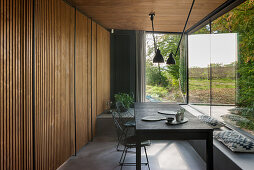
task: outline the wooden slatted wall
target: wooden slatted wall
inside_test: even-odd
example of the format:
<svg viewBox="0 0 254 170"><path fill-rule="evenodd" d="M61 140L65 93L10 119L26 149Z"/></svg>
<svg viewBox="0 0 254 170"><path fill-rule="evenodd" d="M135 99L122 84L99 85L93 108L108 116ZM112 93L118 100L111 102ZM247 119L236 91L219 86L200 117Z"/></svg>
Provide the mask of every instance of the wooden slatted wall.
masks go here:
<svg viewBox="0 0 254 170"><path fill-rule="evenodd" d="M0 3L1 16L0 21L0 27L1 31L0 36L1 43L0 70L0 137L1 141L0 152L0 170L11 169L32 169L33 156L32 145L32 5L33 7L32 1L26 0L1 0Z"/></svg>
<svg viewBox="0 0 254 170"><path fill-rule="evenodd" d="M109 100L110 90L109 84L110 80L109 73L110 66L109 49L109 32L79 12L67 4L61 0L1 0L0 6L1 14L0 27L1 31L0 36L1 43L0 72L0 137L1 141L0 150L0 170L13 169L54 169L58 167L72 155L91 140L95 133L96 116L102 112L105 107L105 102ZM34 123L33 125L32 102L32 88L33 82L35 89L34 93L35 99L35 108ZM34 39L34 83L32 77L33 31L35 36ZM76 127L75 124L75 99L76 99ZM74 94L74 88L76 88L76 98ZM33 17L35 22L33 30ZM33 11L33 1L34 3L34 14ZM33 158L36 163L33 165Z"/></svg>
<svg viewBox="0 0 254 170"><path fill-rule="evenodd" d="M36 169L55 169L61 165L64 161L74 154L75 138L74 109L74 43L75 21L75 9L64 2L60 0L35 0L35 146L35 162Z"/></svg>

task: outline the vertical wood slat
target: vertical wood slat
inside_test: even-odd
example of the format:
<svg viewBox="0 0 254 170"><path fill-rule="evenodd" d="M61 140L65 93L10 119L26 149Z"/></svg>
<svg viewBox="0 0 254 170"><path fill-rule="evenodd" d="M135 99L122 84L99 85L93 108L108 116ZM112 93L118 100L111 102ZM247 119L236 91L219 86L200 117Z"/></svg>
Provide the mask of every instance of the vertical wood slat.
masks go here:
<svg viewBox="0 0 254 170"><path fill-rule="evenodd" d="M12 150L14 142L12 141L13 131L13 117L12 102L13 104L12 95L13 83L12 74L13 70L12 72L13 66L12 68L13 54L13 47L12 45L13 39L12 35L13 31L12 29L13 25L13 15L12 10L13 12L12 0L10 0L9 9L9 17L10 15L9 22L9 57L9 92L9 123L9 144L10 142L9 157L10 161L9 162L9 168L12 169L13 169L12 163L14 163L10 160L13 160L13 150Z"/></svg>
<svg viewBox="0 0 254 170"><path fill-rule="evenodd" d="M69 82L69 101L70 99L69 108L69 112L70 112L67 119L69 119L68 123L70 128L70 137L69 135L70 140L71 148L70 146L69 154L73 155L75 152L75 142L76 144L75 137L75 132L74 107L74 76L75 72L74 67L74 58L75 52L74 54L75 44L74 34L75 32L75 10L72 6L71 9L70 6L66 4L70 9L70 14L69 21L70 22L69 27L70 27L69 32L70 42L69 46L71 47L70 50L69 56L70 62L69 60L70 65ZM68 158L70 156L67 156L67 160Z"/></svg>
<svg viewBox="0 0 254 170"><path fill-rule="evenodd" d="M51 16L50 15L51 20L50 29L51 36L49 37L51 38L50 43L51 43L50 48L51 46L50 55L50 75L51 79L50 84L50 88L51 92L49 93L50 97L50 102L51 106L50 113L51 111L50 118L50 134L49 155L49 169L54 169L54 136L53 132L54 122L54 82L53 84L54 80L54 57L53 53L54 49L54 38L53 26L54 22L53 7L53 2L55 1L51 1L50 4L51 8L50 9L49 7Z"/></svg>
<svg viewBox="0 0 254 170"><path fill-rule="evenodd" d="M0 137L1 141L0 150L1 151L0 156L0 169L3 169L4 165L4 14L3 16L4 10L4 1L1 1L0 3L1 9L0 7L1 12L0 25L1 32L0 33L0 39L1 43L0 52L0 72L0 110L2 114L0 114L0 128L1 126L0 133Z"/></svg>
<svg viewBox="0 0 254 170"><path fill-rule="evenodd" d="M16 145L15 140L15 30L14 32L15 28L15 0L13 0L11 8L12 8L12 25L11 32L12 40L11 44L12 48L12 59L11 69L12 71L11 76L12 81L11 92L12 92L11 97L12 97L11 99L12 105L11 103L12 112L11 110L12 116L11 120L12 126L11 124L12 129L12 133L10 141L12 141L11 156L12 160L11 167L13 169L15 169L15 149Z"/></svg>
<svg viewBox="0 0 254 170"><path fill-rule="evenodd" d="M57 109L58 111L56 112L57 118L57 134L57 139L61 139L61 130L60 121L61 117L60 112L61 114L60 110L61 106L60 105L60 92L59 90L61 86L60 85L60 63L61 65L60 60L60 43L58 43L60 40L60 30L61 28L59 22L58 24L59 17L61 17L60 13L60 9L58 8L56 8L57 14L56 14L57 32L57 42L56 40L57 48L57 56L56 54L57 62L57 90L56 88L57 94ZM60 148L61 150L61 141L59 140L57 140L57 156L56 154L57 160L57 167L61 165L61 153ZM57 2L57 6L60 6L60 1L55 1Z"/></svg>
<svg viewBox="0 0 254 170"><path fill-rule="evenodd" d="M1 56L3 61L1 62L3 63L2 66L3 71L2 74L2 85L3 83L2 89L3 87L2 96L3 104L2 125L3 129L2 130L2 140L1 140L3 144L1 152L2 154L2 162L3 162L2 166L3 170L6 166L6 158L5 160L6 153L5 149L6 145L6 140L5 142L6 134L6 119L5 121L6 113L6 35L6 1L3 0L3 4L2 11L1 16L2 14L3 23L2 27L3 31L2 38L1 38L3 43L1 44L3 47L2 54Z"/></svg>
<svg viewBox="0 0 254 170"><path fill-rule="evenodd" d="M19 59L17 62L17 87L18 93L17 97L18 109L18 119L17 117L18 128L17 133L18 131L18 144L16 145L20 146L18 148L18 153L19 169L22 169L23 167L22 161L23 163L22 156L22 149L21 142L22 138L21 137L22 131L21 127L22 123L21 116L22 118L21 111L21 100L20 102L21 96L21 75L20 70L21 66L21 62ZM21 26L19 26L18 29L17 35L18 39L18 47L17 57L20 58L21 51L20 51L22 47L21 46L20 41L21 43ZM21 24L21 15L20 17L21 11L21 1L18 1L18 25L22 25Z"/></svg>
<svg viewBox="0 0 254 170"><path fill-rule="evenodd" d="M97 112L97 25L93 20L92 23L92 60L92 74L91 72L92 80L92 111L91 115L92 119L92 136L96 135L95 134L95 127Z"/></svg>
<svg viewBox="0 0 254 170"><path fill-rule="evenodd" d="M9 77L10 71L10 64L9 66L11 56L10 55L10 40L9 36L10 30L9 25L10 27L10 1L7 1L6 6L6 169L8 169L10 168L9 161L10 163L10 158L9 156L10 152L9 147L10 149L10 143L9 139L10 135L10 131L9 127L10 127L9 123L10 119L9 118L10 114L9 110L10 108L9 104L10 100L9 96L10 86L10 81Z"/></svg>
<svg viewBox="0 0 254 170"><path fill-rule="evenodd" d="M88 141L91 141L92 139L92 114L92 83L92 74L91 76L92 71L91 70L92 66L91 64L92 60L91 56L92 48L91 50L92 44L92 23L90 18L88 18L87 29L87 117L88 115L87 121Z"/></svg>
<svg viewBox="0 0 254 170"><path fill-rule="evenodd" d="M6 99L7 101L6 94L6 68L7 64L6 59L7 61L6 53L7 49L6 44L6 26L7 22L6 20L7 16L6 11L7 10L6 1L4 1L3 6L3 18L4 22L3 29L3 85L3 105L4 109L3 114L3 151L3 169L6 168L6 150L7 146L6 137Z"/></svg>
<svg viewBox="0 0 254 170"><path fill-rule="evenodd" d="M51 102L53 107L52 108L52 113L55 113L56 111L56 102L55 83L56 82L55 79L56 78L55 73L56 69L55 68L56 61L55 63L55 55L56 53L54 49L56 48L55 41L56 41L55 26L55 11L53 8L55 5L55 1L52 1L52 28L51 28L54 33L53 35L52 33L52 47L53 45L52 53L52 57L51 55L52 60L51 64L52 70L52 90L52 96ZM55 140L57 140L56 135L56 125L55 114L52 114L52 126L53 124L52 131L52 140L51 157L52 161L51 162L52 166L51 169L56 169L56 157L54 156L56 152L56 144Z"/></svg>

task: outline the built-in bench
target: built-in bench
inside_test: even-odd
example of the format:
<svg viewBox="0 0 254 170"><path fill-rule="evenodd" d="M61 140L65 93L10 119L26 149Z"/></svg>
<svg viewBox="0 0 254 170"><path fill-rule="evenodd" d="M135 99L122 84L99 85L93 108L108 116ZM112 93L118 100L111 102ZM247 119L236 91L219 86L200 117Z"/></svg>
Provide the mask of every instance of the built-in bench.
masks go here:
<svg viewBox="0 0 254 170"><path fill-rule="evenodd" d="M224 145L218 141L214 139L213 141L214 145L214 169L217 170L241 170L239 169L248 170L253 170L254 168L254 153L235 153L233 152ZM205 147L205 141L194 140L190 141L189 142L204 160L205 160L206 155L205 157L206 152ZM187 105L182 105L185 109L194 115L197 116L203 114L198 111Z"/></svg>

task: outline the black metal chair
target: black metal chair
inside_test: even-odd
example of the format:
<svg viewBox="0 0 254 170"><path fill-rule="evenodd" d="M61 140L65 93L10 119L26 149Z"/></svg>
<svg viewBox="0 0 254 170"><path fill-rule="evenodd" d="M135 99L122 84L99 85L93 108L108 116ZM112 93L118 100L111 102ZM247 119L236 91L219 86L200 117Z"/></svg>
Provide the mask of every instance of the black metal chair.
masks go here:
<svg viewBox="0 0 254 170"><path fill-rule="evenodd" d="M117 112L113 111L112 114L113 119L117 132L118 142L125 147L120 158L119 164L121 165L121 170L123 166L133 166L137 164L135 163L125 163L125 160L128 149L135 148L136 148L136 139L137 139L133 132L134 131L129 131L129 128L125 127L124 124L121 123L121 119L119 119L118 114ZM150 146L150 144L151 144L149 140L145 141L142 141L141 143L141 147L144 147L145 154L147 162L146 163L142 163L142 165L148 165L149 170L150 170L149 162L146 149L146 146Z"/></svg>
<svg viewBox="0 0 254 170"><path fill-rule="evenodd" d="M125 108L122 102L116 102L116 113L117 113L116 117L118 118L118 122L119 122L125 126L125 128L131 128L127 130L132 130L132 128L135 128L135 122L134 115L128 110L124 111L124 112L122 111L126 109ZM119 151L124 151L120 149L119 148L120 143L118 139L118 145L117 143L116 150Z"/></svg>

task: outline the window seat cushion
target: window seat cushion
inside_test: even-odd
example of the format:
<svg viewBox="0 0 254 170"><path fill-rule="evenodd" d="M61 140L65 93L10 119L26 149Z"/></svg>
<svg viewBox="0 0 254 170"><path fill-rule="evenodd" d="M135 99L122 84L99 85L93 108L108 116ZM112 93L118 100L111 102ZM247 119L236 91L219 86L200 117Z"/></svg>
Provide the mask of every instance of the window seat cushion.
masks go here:
<svg viewBox="0 0 254 170"><path fill-rule="evenodd" d="M222 131L214 131L214 138L221 142L231 150L231 151L236 152L254 152L254 141L235 131L231 130L224 130Z"/></svg>

